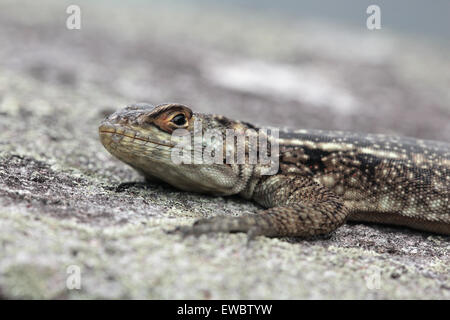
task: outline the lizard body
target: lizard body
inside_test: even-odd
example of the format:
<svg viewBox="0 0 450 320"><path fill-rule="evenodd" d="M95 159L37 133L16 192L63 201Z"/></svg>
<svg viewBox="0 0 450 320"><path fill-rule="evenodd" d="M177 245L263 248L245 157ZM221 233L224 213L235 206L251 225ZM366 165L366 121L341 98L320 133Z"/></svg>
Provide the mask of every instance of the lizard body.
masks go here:
<svg viewBox="0 0 450 320"><path fill-rule="evenodd" d="M347 220L393 224L441 234L450 235L450 144L441 142L393 136L317 130L281 130L276 141L279 146L279 166L274 175L263 175L259 164L244 163L240 164L217 163L207 164L178 164L172 161L172 151L179 139L171 134L177 129L183 129L190 133L195 133L195 120L202 124L202 132L213 129L223 133L228 129L241 130L261 130L249 123L231 120L222 116L194 113L188 107L178 104L166 104L155 107L144 104L130 106L113 114L105 119L99 128L101 142L109 152L138 171L149 179L162 180L182 190L220 195L238 194L247 199L251 199L266 208L257 214L237 217L220 216L199 220L190 227L182 227L177 230L186 234L199 234L213 232L247 232L251 238L258 235L273 236L292 236L305 237L332 232ZM202 148L208 148L208 142L203 141ZM246 144L246 158L248 161L248 148Z"/></svg>

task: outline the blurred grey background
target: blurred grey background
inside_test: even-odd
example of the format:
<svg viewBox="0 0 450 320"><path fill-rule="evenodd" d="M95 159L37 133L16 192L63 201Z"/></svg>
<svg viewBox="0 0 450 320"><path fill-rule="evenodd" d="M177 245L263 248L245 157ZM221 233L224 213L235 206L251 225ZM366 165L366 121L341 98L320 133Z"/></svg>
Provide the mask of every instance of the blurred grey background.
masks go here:
<svg viewBox="0 0 450 320"><path fill-rule="evenodd" d="M413 136L418 138L450 141L450 96L449 1L268 1L122 1L0 0L0 298L76 299L81 298L226 299L450 299L449 242L447 238L394 227L357 224L343 226L328 238L312 240L257 238L248 249L244 234L218 235L184 240L163 231L209 216L250 214L259 210L255 204L233 197L212 197L179 191L165 185L136 183L119 189L122 182L139 182L142 178L134 171L108 154L99 143L97 129L103 117L128 104L143 101L151 103L182 102L198 112L218 113L257 124L296 128L337 129ZM368 4L380 5L382 30L369 31L366 27ZM66 288L67 266L78 265L82 271L82 286L79 291ZM76 4L81 7L81 30L66 29L67 7ZM373 291L365 279L380 275L381 287Z"/></svg>
<svg viewBox="0 0 450 320"><path fill-rule="evenodd" d="M414 36L419 36L448 43L450 38L450 2L446 0L439 0L431 2L422 0L397 0L393 1L385 0L374 1L360 0L345 0L339 1L327 0L319 1L307 0L303 1L289 0L274 1L266 0L257 1L233 0L225 1L215 0L211 1L205 0L186 0L187 3L193 3L197 5L202 5L214 3L218 5L226 4L230 7L238 8L244 10L266 14L280 15L290 19L309 19L325 21L329 23L345 24L356 29L364 29L366 20L362 14L369 5L378 5L382 11L383 27L395 32L400 32Z"/></svg>

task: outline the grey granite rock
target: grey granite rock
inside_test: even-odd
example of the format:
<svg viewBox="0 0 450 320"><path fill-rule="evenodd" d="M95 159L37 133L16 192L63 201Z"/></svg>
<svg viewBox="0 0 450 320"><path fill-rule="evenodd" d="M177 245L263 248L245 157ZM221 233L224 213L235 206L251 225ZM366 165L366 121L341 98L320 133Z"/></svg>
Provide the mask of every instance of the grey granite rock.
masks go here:
<svg viewBox="0 0 450 320"><path fill-rule="evenodd" d="M358 31L304 21L283 21L275 17L211 8L177 7L158 4L126 7L93 5L82 1L82 30L66 30L65 25L67 1L47 1L45 6L29 1L2 1L0 5L0 209L0 296L4 298L68 298L295 299L384 299L389 298L450 299L449 238L393 227L356 224L343 226L329 237L312 240L258 238L247 248L244 234L225 234L183 239L163 232L177 225L192 223L197 218L221 214L232 215L254 212L258 206L235 197L219 198L182 192L165 185L145 184L133 170L110 156L98 142L97 127L103 116L129 103L179 101L203 112L215 112L257 123L300 128L326 128L391 133L450 141L450 51L446 47L382 31L378 32ZM81 272L81 288L70 290L67 286L69 266L78 266Z"/></svg>

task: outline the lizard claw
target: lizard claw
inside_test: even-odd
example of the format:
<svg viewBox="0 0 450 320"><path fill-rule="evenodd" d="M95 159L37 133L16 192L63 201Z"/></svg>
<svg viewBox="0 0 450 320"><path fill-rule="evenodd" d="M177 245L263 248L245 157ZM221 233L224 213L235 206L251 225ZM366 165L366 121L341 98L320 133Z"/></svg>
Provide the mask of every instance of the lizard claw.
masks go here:
<svg viewBox="0 0 450 320"><path fill-rule="evenodd" d="M247 245L258 236L264 234L263 230L258 226L254 224L254 218L244 217L227 217L219 216L217 217L202 219L195 221L193 225L189 226L180 226L167 232L170 234L181 234L184 238L191 235L198 236L209 233L233 233L240 232L247 233Z"/></svg>
<svg viewBox="0 0 450 320"><path fill-rule="evenodd" d="M166 233L169 234L181 234L181 235L183 239L191 235L197 236L195 235L197 235L194 231L194 230L193 226L179 226L171 230L167 230Z"/></svg>
<svg viewBox="0 0 450 320"><path fill-rule="evenodd" d="M181 234L183 238L185 238L192 235L197 237L203 234L215 232L217 232L214 227L214 220L215 219L212 218L208 219L200 219L196 221L191 225L187 226L179 226L172 230L167 231L168 234Z"/></svg>

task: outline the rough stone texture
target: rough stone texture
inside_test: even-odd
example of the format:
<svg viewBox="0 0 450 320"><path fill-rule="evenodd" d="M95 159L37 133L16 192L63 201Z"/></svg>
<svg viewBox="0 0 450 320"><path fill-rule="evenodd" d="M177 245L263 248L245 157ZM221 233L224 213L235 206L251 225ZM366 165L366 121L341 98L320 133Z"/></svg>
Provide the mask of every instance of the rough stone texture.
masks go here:
<svg viewBox="0 0 450 320"><path fill-rule="evenodd" d="M4 298L192 298L206 299L229 298L275 299L334 298L382 299L389 298L450 299L449 238L393 227L356 224L344 226L329 237L311 240L257 238L248 248L244 234L224 234L182 239L163 231L199 218L218 214L237 215L256 211L258 206L235 197L219 198L180 192L166 185L136 183L119 186L123 182L142 181L135 172L107 154L98 140L97 127L103 116L126 104L138 101L157 103L169 101L183 102L202 112L215 112L257 123L300 128L344 129L399 134L450 141L450 52L448 48L382 31L376 32L348 30L301 21L282 21L274 17L209 8L170 7L159 4L109 7L82 2L82 30L70 31L65 28L66 8L69 3L2 1L0 5L0 218L0 296ZM81 269L81 290L68 290L66 267L77 264Z"/></svg>

